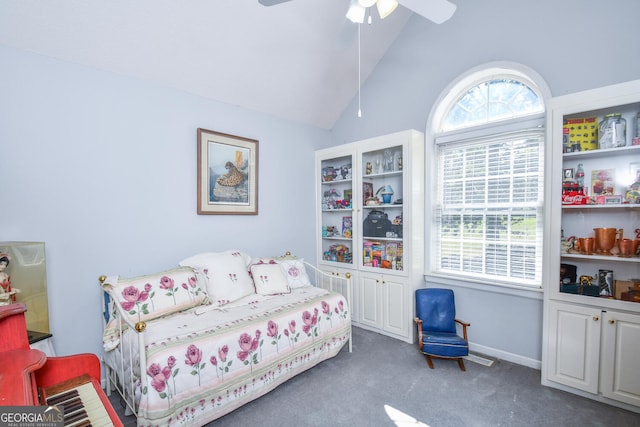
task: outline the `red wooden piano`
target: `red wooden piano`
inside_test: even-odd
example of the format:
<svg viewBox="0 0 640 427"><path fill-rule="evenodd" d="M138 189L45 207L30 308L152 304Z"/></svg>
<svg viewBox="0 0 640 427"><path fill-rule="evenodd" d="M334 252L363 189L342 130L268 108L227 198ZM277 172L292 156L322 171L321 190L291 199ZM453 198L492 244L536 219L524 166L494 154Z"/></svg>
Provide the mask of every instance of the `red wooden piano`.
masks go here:
<svg viewBox="0 0 640 427"><path fill-rule="evenodd" d="M65 425L74 426L124 426L120 420L100 385L101 368L98 356L89 353L60 357L47 357L42 351L30 349L24 315L26 309L25 305L20 303L0 306L0 379L0 406L65 405Z"/></svg>

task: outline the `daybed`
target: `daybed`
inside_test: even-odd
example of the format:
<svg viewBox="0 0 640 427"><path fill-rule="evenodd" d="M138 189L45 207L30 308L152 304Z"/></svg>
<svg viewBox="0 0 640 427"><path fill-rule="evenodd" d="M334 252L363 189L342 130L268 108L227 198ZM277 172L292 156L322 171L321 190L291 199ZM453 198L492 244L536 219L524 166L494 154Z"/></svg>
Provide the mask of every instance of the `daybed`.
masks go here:
<svg viewBox="0 0 640 427"><path fill-rule="evenodd" d="M121 394L129 409L137 418L137 426L204 425L263 395L294 376L337 354L348 341L351 352L350 279L327 274L307 263L290 255L267 259L252 259L238 250L218 253L199 254L179 263L179 267L155 274L129 279L101 276L105 304L104 357L108 395L113 387Z"/></svg>

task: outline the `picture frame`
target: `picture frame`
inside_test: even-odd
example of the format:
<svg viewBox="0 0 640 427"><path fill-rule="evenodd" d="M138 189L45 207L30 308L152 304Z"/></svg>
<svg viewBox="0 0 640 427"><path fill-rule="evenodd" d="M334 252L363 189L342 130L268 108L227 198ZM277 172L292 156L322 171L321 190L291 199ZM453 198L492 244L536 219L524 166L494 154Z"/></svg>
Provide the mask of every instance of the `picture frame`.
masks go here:
<svg viewBox="0 0 640 427"><path fill-rule="evenodd" d="M205 129L197 128L197 214L202 215L220 214L225 215L258 215L258 140L227 134Z"/></svg>
<svg viewBox="0 0 640 427"><path fill-rule="evenodd" d="M564 168L563 171L563 181L573 181L575 176L575 173L574 168Z"/></svg>
<svg viewBox="0 0 640 427"><path fill-rule="evenodd" d="M640 182L640 163L638 162L633 162L629 164L629 171L630 181L635 183L636 182Z"/></svg>
<svg viewBox="0 0 640 427"><path fill-rule="evenodd" d="M347 207L351 207L352 205L352 190L350 189L345 189L343 193L343 198L347 204Z"/></svg>
<svg viewBox="0 0 640 427"><path fill-rule="evenodd" d="M593 170L591 176L592 196L594 197L608 195L615 195L616 190L615 185L615 169L605 169L601 170Z"/></svg>
<svg viewBox="0 0 640 427"><path fill-rule="evenodd" d="M369 182L363 182L363 194L362 192L363 198L363 204L365 204L366 206L367 199L374 197L373 187L373 183Z"/></svg>

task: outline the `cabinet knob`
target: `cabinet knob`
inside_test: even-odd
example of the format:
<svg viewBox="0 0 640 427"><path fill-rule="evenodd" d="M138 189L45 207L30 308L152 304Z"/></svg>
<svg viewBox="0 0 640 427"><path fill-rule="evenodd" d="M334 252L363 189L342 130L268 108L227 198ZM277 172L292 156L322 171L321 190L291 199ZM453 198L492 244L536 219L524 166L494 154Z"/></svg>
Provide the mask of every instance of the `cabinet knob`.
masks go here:
<svg viewBox="0 0 640 427"><path fill-rule="evenodd" d="M593 315L593 320L596 321L600 320L599 319L599 316L595 315L594 317Z"/></svg>
<svg viewBox="0 0 640 427"><path fill-rule="evenodd" d="M609 321L607 321L611 324L614 324L615 322L615 320L613 319L609 319Z"/></svg>
<svg viewBox="0 0 640 427"><path fill-rule="evenodd" d="M349 279L351 278L351 273L346 273L345 276L348 280Z"/></svg>

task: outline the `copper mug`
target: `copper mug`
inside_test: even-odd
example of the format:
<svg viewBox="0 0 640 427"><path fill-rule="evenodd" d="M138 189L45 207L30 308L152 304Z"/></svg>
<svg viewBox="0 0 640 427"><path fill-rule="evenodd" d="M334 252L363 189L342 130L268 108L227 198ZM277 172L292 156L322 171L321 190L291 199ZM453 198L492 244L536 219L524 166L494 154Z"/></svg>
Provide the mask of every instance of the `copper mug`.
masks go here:
<svg viewBox="0 0 640 427"><path fill-rule="evenodd" d="M637 244L634 240L626 238L621 238L623 239L618 239L618 248L620 257L630 257L635 254L634 249L634 245L637 251Z"/></svg>
<svg viewBox="0 0 640 427"><path fill-rule="evenodd" d="M575 252L580 253L582 252L582 240L583 239L572 236L570 239L570 246L571 252Z"/></svg>
<svg viewBox="0 0 640 427"><path fill-rule="evenodd" d="M581 242L581 253L588 255L592 255L594 251L595 247L595 238L593 237L590 237L586 238L580 238Z"/></svg>

